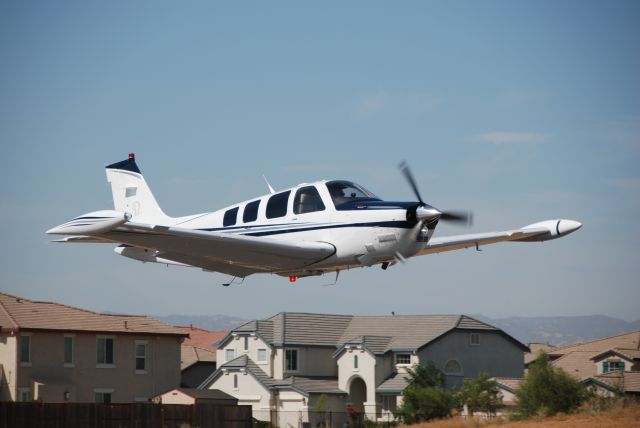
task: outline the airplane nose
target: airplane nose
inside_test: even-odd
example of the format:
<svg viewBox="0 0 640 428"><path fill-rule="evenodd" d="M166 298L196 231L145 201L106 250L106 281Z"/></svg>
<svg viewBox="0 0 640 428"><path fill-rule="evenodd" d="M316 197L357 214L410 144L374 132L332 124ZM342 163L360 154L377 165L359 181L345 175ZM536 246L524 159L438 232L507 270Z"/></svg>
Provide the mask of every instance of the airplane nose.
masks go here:
<svg viewBox="0 0 640 428"><path fill-rule="evenodd" d="M434 218L438 217L442 214L439 210L427 205L417 207L416 212L416 218L421 221L425 221Z"/></svg>
<svg viewBox="0 0 640 428"><path fill-rule="evenodd" d="M559 221L557 227L557 231L559 235L565 235L574 232L582 227L582 223L572 220L563 219Z"/></svg>

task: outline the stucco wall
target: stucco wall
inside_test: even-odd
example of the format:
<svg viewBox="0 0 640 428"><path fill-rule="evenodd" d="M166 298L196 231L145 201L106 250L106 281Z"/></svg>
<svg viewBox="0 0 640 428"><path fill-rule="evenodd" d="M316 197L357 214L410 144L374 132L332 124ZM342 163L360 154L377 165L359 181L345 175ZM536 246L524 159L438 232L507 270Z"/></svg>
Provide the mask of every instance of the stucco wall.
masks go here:
<svg viewBox="0 0 640 428"><path fill-rule="evenodd" d="M17 338L15 335L7 334L0 334L0 363L2 366L2 374L0 374L0 401L14 401L16 398L17 358L18 360L17 343Z"/></svg>
<svg viewBox="0 0 640 428"><path fill-rule="evenodd" d="M446 375L446 387L461 385L464 378L474 378L484 371L493 377L506 377L519 378L524 376L524 353L518 346L498 333L486 332L480 332L480 345L470 345L470 332L454 331L447 334L423 349L418 353L420 361L432 360L439 369L444 370L445 364L451 359L456 360L462 367L462 373L458 375Z"/></svg>
<svg viewBox="0 0 640 428"><path fill-rule="evenodd" d="M47 402L64 402L64 391L69 392L69 402L95 402L94 389L112 390L112 402L131 402L150 397L174 387L178 387L180 383L180 339L176 337L167 337L135 335L98 335L102 337L112 337L114 341L114 364L110 367L101 368L97 363L97 334L73 333L73 364L64 364L64 333L33 332L31 338L31 367L19 367L18 387L29 387L35 392L35 383L40 383L37 398ZM145 373L135 372L135 341L147 341L146 366Z"/></svg>
<svg viewBox="0 0 640 428"><path fill-rule="evenodd" d="M210 387L210 389L218 389L238 399L238 405L251 405L253 416L257 419L266 421L270 419L271 397L271 393L248 372L232 371L225 371L218 375ZM234 375L236 375L238 380L238 387L234 389Z"/></svg>

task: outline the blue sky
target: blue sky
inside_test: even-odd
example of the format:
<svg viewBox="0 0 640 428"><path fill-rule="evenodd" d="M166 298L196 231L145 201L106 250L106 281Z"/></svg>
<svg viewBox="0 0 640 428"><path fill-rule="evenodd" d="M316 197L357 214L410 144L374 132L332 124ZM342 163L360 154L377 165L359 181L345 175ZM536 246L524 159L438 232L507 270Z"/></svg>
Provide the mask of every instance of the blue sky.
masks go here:
<svg viewBox="0 0 640 428"><path fill-rule="evenodd" d="M640 49L640 3L635 1L337 2L187 2L7 1L0 3L0 141L3 157L0 193L4 245L0 251L1 291L35 299L51 300L96 310L158 314L226 314L249 318L268 316L281 310L365 314L412 313L468 313L495 317L604 314L631 320L640 318L640 227ZM227 276L186 269L140 264L116 255L110 245L56 245L44 231L77 215L113 206L103 167L133 152L163 209L171 216L210 211L266 193L263 173L277 189L316 179L342 178L356 180L385 199L414 199L396 166L403 159L410 161L425 200L441 209L472 208L475 214L474 232L508 229L555 217L580 220L585 227L568 238L541 244L506 244L419 258L384 272L377 267L344 272L336 286L322 287L333 278L302 280L292 287L283 277L250 276L242 286L222 288ZM465 229L442 225L436 235L468 233Z"/></svg>

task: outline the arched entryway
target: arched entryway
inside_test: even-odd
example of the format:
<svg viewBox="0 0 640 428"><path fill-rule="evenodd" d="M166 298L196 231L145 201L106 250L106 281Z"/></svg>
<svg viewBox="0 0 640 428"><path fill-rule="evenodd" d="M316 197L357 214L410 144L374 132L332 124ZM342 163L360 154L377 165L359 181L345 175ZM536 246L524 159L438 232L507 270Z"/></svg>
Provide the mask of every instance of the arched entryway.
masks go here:
<svg viewBox="0 0 640 428"><path fill-rule="evenodd" d="M351 382L349 389L349 401L355 410L362 412L364 412L364 403L367 397L366 384L363 379L359 377L355 377Z"/></svg>

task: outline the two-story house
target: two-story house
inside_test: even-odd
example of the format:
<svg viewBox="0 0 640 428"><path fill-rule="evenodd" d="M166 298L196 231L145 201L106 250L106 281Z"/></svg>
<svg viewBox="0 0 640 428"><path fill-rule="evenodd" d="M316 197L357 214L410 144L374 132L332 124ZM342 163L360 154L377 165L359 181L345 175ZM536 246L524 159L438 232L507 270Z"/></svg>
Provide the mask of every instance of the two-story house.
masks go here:
<svg viewBox="0 0 640 428"><path fill-rule="evenodd" d="M239 403L253 405L254 417L283 426L312 422L321 396L323 410L344 414L347 403L373 420L387 420L392 418L407 382L405 378L407 368L431 360L445 373L447 387L460 385L465 378L473 378L483 372L502 377L522 377L524 368L524 353L527 347L499 329L464 315L363 316L298 313L283 312L264 320L251 321L233 330L217 344L218 370L200 387L219 389L239 399Z"/></svg>
<svg viewBox="0 0 640 428"><path fill-rule="evenodd" d="M176 328L146 316L138 316L103 314L51 302L40 302L0 293L0 401L89 402L123 402L146 401L158 393L180 386L180 343L189 335Z"/></svg>
<svg viewBox="0 0 640 428"><path fill-rule="evenodd" d="M595 388L598 393L609 395L619 392L623 392L629 394L640 395L640 330L590 341L546 349L553 365L562 369L575 378ZM536 354L528 356L529 363L535 360Z"/></svg>

